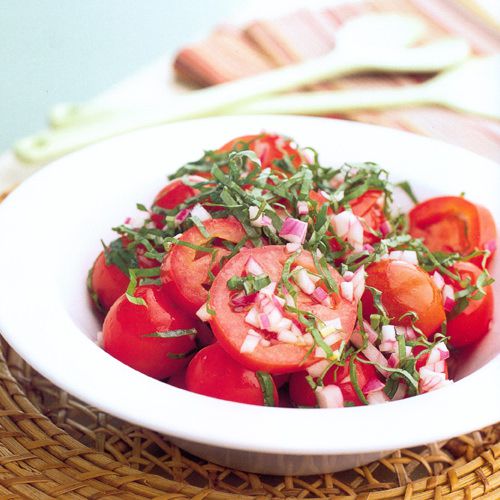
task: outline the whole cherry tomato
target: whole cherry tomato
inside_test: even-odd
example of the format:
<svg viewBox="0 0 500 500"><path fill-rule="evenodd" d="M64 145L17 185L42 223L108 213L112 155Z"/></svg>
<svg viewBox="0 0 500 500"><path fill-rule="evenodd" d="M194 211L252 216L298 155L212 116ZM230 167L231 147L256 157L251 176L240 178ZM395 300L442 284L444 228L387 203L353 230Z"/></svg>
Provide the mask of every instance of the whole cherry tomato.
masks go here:
<svg viewBox="0 0 500 500"><path fill-rule="evenodd" d="M411 311L417 314L418 320L414 324L428 337L436 332L445 319L445 315L441 293L429 275L421 268L405 261L387 259L369 265L367 269L366 285L381 291L381 301L388 314L392 318L391 323L397 325L412 326L412 318L409 316L399 319L404 315ZM377 313L372 294L370 290L366 290L362 298L363 304L363 315L369 320L370 314Z"/></svg>
<svg viewBox="0 0 500 500"><path fill-rule="evenodd" d="M224 400L257 405L265 405L264 391L256 373L243 367L235 361L216 343L201 350L194 356L189 365L186 374L186 386L189 391ZM266 375L274 405L279 406L278 394L272 377Z"/></svg>
<svg viewBox="0 0 500 500"><path fill-rule="evenodd" d="M196 328L198 323L195 319L180 310L172 301L168 293L160 286L138 286L133 296L144 301L146 305L134 304L123 294L113 305L106 316L103 326L103 346L106 351L118 360L143 373L157 379L163 379L172 375L183 368L187 364L189 355L195 347ZM193 331L184 333L180 330Z"/></svg>
<svg viewBox="0 0 500 500"><path fill-rule="evenodd" d="M457 315L454 315L452 310L448 315L447 328L447 334L450 338L449 342L452 346L457 348L478 342L488 333L493 315L494 302L493 297L493 291L491 286L485 286L485 295L477 300L471 299L465 309ZM477 280L481 273L481 269L470 262L456 262L453 267L463 280L469 279L471 284L475 285ZM446 276L445 281L452 285L456 291L462 290L460 284Z"/></svg>

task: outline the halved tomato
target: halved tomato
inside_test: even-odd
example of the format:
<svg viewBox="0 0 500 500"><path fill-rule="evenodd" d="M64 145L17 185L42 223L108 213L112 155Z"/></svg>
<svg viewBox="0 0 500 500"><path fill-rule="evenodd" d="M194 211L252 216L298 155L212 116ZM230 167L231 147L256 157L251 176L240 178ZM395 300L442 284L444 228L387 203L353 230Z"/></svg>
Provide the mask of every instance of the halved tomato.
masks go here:
<svg viewBox="0 0 500 500"><path fill-rule="evenodd" d="M209 305L217 314L209 321L214 334L223 348L237 361L252 370L262 370L273 374L290 373L304 368L319 360L309 347L278 341L276 336L264 330L251 327L245 319L247 311L232 305L232 293L227 283L230 278L244 276L246 266L251 256L273 283L279 283L282 277L284 266L290 255L283 246L265 246L259 248L243 249L224 265L212 284ZM310 296L298 290L297 306L300 310L308 312L323 321L340 319L342 330L337 341L331 347L335 350L342 340L348 341L352 332L356 318L356 303L347 301L338 294L331 294L331 307L318 303ZM265 347L261 342L252 352L240 352L250 329L254 329L271 344ZM311 253L303 250L295 259L292 265L292 270L298 266L318 275ZM328 271L340 290L341 276L330 266ZM296 326L303 329L295 314L284 311L284 316L296 322Z"/></svg>
<svg viewBox="0 0 500 500"><path fill-rule="evenodd" d="M454 347L459 348L479 341L488 333L493 315L494 303L492 286L487 286L485 289L486 295L477 300L471 299L467 307L455 317L452 311L447 322L447 334L450 338L449 343ZM471 283L474 285L481 273L481 269L470 262L456 262L453 267L455 271L459 274L462 280L469 278ZM456 291L461 289L460 285L445 275L445 281L452 285Z"/></svg>
<svg viewBox="0 0 500 500"><path fill-rule="evenodd" d="M456 252L465 255L477 249L483 250L488 248L493 256L496 245L497 234L494 220L488 209L467 200L462 197L450 196L443 196L429 199L415 206L409 213L409 233L416 238L422 238L429 249L434 252L440 251L449 253ZM482 255L471 261L481 266Z"/></svg>
<svg viewBox="0 0 500 500"><path fill-rule="evenodd" d="M203 235L198 228L194 226L183 233L179 241L194 245L214 248L215 255L184 246L180 244L174 245L163 261L161 275L162 282L167 285L178 303L188 311L195 313L207 300L210 284L209 271L216 275L219 270L221 259L231 252L221 244L221 239L234 244L239 242L246 236L246 232L237 219L232 217L225 219L211 219L202 223L209 237Z"/></svg>
<svg viewBox="0 0 500 500"><path fill-rule="evenodd" d="M418 319L415 324L428 337L436 332L445 319L445 315L441 293L429 275L421 268L413 264L404 261L387 259L372 264L366 269L367 275L366 284L382 292L381 301L391 319L391 323L397 325L412 326L412 317L399 318L411 311L417 314ZM374 303L372 294L370 290L366 290L362 298L363 306L363 313L366 319L370 319L370 314L377 313Z"/></svg>

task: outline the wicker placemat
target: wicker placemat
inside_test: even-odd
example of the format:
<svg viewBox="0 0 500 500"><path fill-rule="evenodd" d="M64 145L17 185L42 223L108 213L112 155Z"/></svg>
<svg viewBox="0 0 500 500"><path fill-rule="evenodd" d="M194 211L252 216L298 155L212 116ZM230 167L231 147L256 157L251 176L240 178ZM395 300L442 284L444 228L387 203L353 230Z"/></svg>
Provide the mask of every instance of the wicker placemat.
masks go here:
<svg viewBox="0 0 500 500"><path fill-rule="evenodd" d="M257 475L229 469L190 456L157 433L128 424L82 402L61 390L33 370L7 345L3 345L0 356L0 499L34 498L38 499L61 498L73 499L152 498L159 500L191 499L352 498L380 499L385 498L423 499L442 498L500 498L500 424L455 439L414 449L401 450L382 460L346 472L310 477L277 477Z"/></svg>

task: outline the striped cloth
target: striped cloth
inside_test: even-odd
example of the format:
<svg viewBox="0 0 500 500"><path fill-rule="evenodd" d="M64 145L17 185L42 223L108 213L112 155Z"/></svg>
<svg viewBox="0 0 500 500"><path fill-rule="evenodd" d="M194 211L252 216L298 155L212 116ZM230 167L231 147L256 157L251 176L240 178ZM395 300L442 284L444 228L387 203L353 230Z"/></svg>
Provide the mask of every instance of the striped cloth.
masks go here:
<svg viewBox="0 0 500 500"><path fill-rule="evenodd" d="M335 32L342 23L355 16L368 12L402 12L423 18L428 25L428 40L448 34L461 37L469 42L475 54L484 55L500 52L500 31L492 20L488 21L470 0L367 0L363 2L352 2L320 10L304 9L270 20L258 20L241 28L226 26L216 29L207 39L182 49L175 58L174 67L177 74L182 80L202 86L212 85L255 74L276 67L300 61L327 53L334 46ZM500 162L500 122L458 113L442 108L429 106L376 112L357 112L346 116L350 119L398 128L443 140L469 149ZM343 78L314 87L334 89L355 89L398 86L422 81L422 76L402 75L393 76L373 75L363 75Z"/></svg>

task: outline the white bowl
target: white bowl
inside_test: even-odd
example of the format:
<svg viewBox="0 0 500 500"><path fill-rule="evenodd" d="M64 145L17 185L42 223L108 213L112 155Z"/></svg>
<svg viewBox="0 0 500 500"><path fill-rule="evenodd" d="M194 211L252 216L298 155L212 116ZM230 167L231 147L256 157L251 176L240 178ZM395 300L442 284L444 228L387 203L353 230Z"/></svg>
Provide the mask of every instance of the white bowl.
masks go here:
<svg viewBox="0 0 500 500"><path fill-rule="evenodd" d="M111 228L133 212L136 201L148 204L165 182L165 177L187 161L199 158L203 150L217 147L233 137L263 131L274 131L294 137L300 145L316 147L324 164L337 164L347 161L376 161L391 170L394 180L410 179L418 196L467 193L467 197L490 208L500 222L498 195L500 184L500 167L468 151L399 131L331 119L268 116L252 117L211 118L140 131L103 142L61 159L27 180L0 207L0 230L4 240L0 248L0 327L6 339L32 366L57 385L96 407L133 423L164 433L185 449L217 463L251 471L278 474L309 474L338 471L368 462L396 449L446 439L500 421L500 401L496 383L500 374L498 317L490 334L470 356L462 358L458 382L446 388L417 397L381 405L343 409L307 410L259 407L217 400L184 391L147 377L113 359L91 341L101 327L91 311L85 285L86 273L100 249L100 239L112 239ZM498 281L500 265L492 269ZM498 298L500 280L495 285Z"/></svg>

